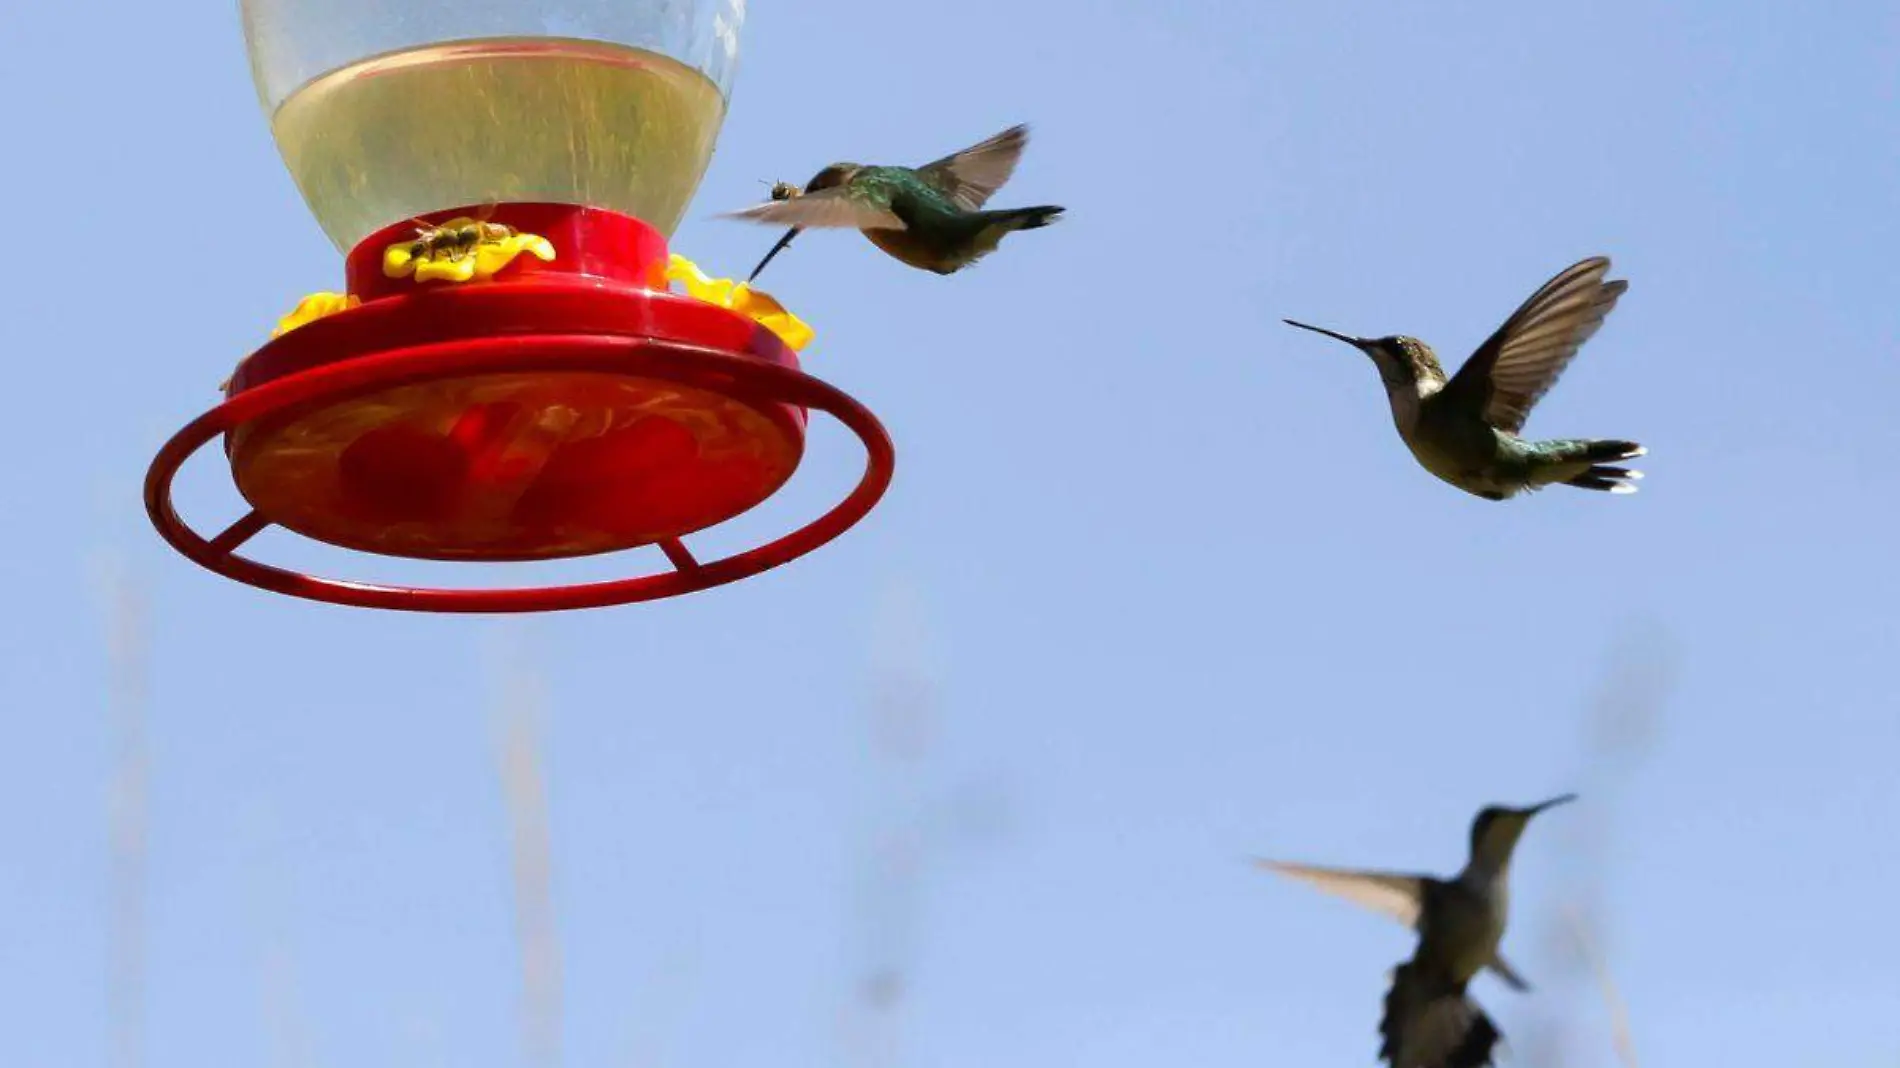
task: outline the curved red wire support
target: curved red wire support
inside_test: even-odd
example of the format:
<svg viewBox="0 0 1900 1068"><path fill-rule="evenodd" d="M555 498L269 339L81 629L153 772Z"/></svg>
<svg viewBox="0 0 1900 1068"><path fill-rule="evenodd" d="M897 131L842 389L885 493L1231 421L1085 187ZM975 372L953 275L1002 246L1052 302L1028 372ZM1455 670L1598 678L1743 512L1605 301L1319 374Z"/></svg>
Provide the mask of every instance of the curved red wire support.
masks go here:
<svg viewBox="0 0 1900 1068"><path fill-rule="evenodd" d="M263 589L322 602L391 610L451 613L537 612L601 607L674 597L745 579L800 557L835 539L866 516L887 490L894 470L894 446L884 428L866 408L838 389L800 371L752 357L673 341L602 334L537 335L532 352L525 352L518 338L500 337L456 340L401 348L305 370L246 390L192 421L162 447L146 475L146 508L159 533L182 554L215 573ZM699 562L677 538L658 543L675 570L605 582L510 589L467 589L385 586L316 576L259 563L236 552L247 541L272 523L254 510L210 540L197 533L175 512L171 485L184 462L199 449L236 427L300 408L418 382L468 375L533 371L621 373L663 379L741 399L786 403L830 414L858 437L866 449L866 467L858 484L840 503L805 525L764 545L714 561Z"/></svg>

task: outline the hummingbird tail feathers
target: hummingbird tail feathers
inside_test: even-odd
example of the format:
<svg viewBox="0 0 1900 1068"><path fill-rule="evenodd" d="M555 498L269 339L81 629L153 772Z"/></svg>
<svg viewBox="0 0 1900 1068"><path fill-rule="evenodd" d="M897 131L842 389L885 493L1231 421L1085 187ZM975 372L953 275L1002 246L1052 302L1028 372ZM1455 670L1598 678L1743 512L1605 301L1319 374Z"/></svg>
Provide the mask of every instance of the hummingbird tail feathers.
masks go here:
<svg viewBox="0 0 1900 1068"><path fill-rule="evenodd" d="M1634 482L1642 478L1642 472L1617 466L1595 465L1583 473L1568 480L1566 484L1575 487L1614 493L1627 494L1637 492Z"/></svg>
<svg viewBox="0 0 1900 1068"><path fill-rule="evenodd" d="M1571 439L1540 442L1536 444L1536 474L1532 476L1535 486L1561 483L1580 488L1623 494L1636 493L1635 482L1643 478L1640 471L1614 465L1614 461L1628 460L1645 455L1647 450L1638 443L1622 440Z"/></svg>
<svg viewBox="0 0 1900 1068"><path fill-rule="evenodd" d="M948 274L968 266L995 250L1004 237L1013 232L1045 227L1060 217L1065 209L1054 205L980 212L973 215L979 225L969 244L940 268L932 267L940 273Z"/></svg>
<svg viewBox="0 0 1900 1068"><path fill-rule="evenodd" d="M1586 442L1581 458L1596 463L1609 461L1633 459L1645 455L1647 451L1645 447L1634 442L1618 440L1596 440Z"/></svg>
<svg viewBox="0 0 1900 1068"><path fill-rule="evenodd" d="M1572 478L1566 483L1575 487L1619 494L1632 494L1638 491L1634 483L1643 477L1640 471L1624 467L1611 465L1604 462L1633 459L1646 454L1646 448L1634 442L1617 440L1594 440L1586 443L1583 458L1593 464L1588 469Z"/></svg>
<svg viewBox="0 0 1900 1068"><path fill-rule="evenodd" d="M1004 231L1027 230L1045 227L1058 220L1066 210L1059 206L1039 206L1027 208L1003 210L992 213L995 217L995 221Z"/></svg>
<svg viewBox="0 0 1900 1068"><path fill-rule="evenodd" d="M1465 985L1410 961L1395 969L1380 1028L1382 1040L1379 1056L1393 1068L1484 1068L1492 1064L1493 1051L1502 1034L1482 1009L1465 995Z"/></svg>

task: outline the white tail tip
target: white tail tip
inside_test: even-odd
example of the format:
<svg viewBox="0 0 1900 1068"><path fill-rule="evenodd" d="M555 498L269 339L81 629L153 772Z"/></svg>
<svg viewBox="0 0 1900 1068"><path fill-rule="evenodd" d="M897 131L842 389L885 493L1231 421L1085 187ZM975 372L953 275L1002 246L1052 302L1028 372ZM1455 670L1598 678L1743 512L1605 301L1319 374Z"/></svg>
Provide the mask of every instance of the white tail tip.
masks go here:
<svg viewBox="0 0 1900 1068"><path fill-rule="evenodd" d="M1638 492L1638 487L1632 484L1626 483L1619 483L1609 488L1608 492L1615 494L1634 494Z"/></svg>

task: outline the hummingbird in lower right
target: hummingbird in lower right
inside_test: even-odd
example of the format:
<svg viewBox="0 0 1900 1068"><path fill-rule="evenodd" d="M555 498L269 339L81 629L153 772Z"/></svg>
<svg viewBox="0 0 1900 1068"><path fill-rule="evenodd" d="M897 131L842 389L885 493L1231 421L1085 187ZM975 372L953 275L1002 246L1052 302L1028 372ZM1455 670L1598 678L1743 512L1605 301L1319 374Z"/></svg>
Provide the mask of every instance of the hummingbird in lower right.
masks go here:
<svg viewBox="0 0 1900 1068"><path fill-rule="evenodd" d="M994 250L1007 233L1049 226L1065 209L1052 205L988 211L985 203L1008 180L1028 142L1028 127L1019 124L967 148L918 168L837 162L819 171L801 191L789 183L775 183L771 200L726 217L791 227L753 270L749 283L806 227L857 229L887 254L910 266L946 275L963 269Z"/></svg>
<svg viewBox="0 0 1900 1068"><path fill-rule="evenodd" d="M1471 827L1469 858L1463 870L1450 881L1424 875L1339 869L1263 860L1258 865L1385 914L1416 930L1419 940L1413 956L1393 970L1380 1027L1380 1058L1394 1068L1482 1068L1492 1063L1493 1048L1502 1035L1482 1009L1466 995L1467 984L1479 971L1489 969L1515 989L1528 992L1529 986L1498 953L1508 916L1508 878L1513 851L1530 820L1545 810L1576 799L1565 795L1525 808L1490 806L1479 812Z"/></svg>
<svg viewBox="0 0 1900 1068"><path fill-rule="evenodd" d="M1551 387L1628 288L1625 280L1605 281L1611 262L1605 257L1589 257L1563 271L1528 298L1449 380L1430 346L1413 337L1358 338L1291 320L1286 323L1351 344L1372 358L1381 373L1399 433L1421 466L1440 479L1481 498L1497 501L1555 484L1614 493L1634 493L1642 473L1614 464L1646 454L1646 449L1633 441L1585 439L1531 440L1518 436L1532 408Z"/></svg>

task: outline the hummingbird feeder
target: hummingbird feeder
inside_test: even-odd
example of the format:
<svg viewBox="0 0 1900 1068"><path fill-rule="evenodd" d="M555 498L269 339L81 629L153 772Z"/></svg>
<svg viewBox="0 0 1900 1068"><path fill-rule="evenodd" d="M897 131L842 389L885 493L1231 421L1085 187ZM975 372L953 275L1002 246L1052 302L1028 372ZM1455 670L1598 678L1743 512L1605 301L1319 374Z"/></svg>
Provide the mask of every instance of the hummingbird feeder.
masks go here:
<svg viewBox="0 0 1900 1068"><path fill-rule="evenodd" d="M893 445L876 417L843 392L799 370L810 329L762 292L708 277L666 245L705 170L724 115L745 0L627 0L618 4L454 3L446 0L242 0L251 65L282 156L318 222L345 255L345 292L307 296L224 385L225 399L164 444L146 476L146 506L161 535L186 557L223 576L280 593L353 606L436 612L543 611L669 598L746 578L808 553L840 535L872 510L892 479ZM408 588L319 577L254 561L238 549L271 525L336 547L397 558L492 563L550 560L657 546L671 569L588 584L502 589ZM859 437L868 457L859 484L826 513L778 539L718 560L697 561L682 539L753 509L780 489L800 465L810 411L830 414ZM172 481L188 456L219 437L248 513L208 538L180 519L172 503Z"/></svg>

